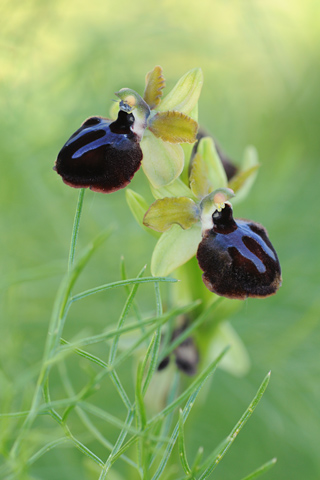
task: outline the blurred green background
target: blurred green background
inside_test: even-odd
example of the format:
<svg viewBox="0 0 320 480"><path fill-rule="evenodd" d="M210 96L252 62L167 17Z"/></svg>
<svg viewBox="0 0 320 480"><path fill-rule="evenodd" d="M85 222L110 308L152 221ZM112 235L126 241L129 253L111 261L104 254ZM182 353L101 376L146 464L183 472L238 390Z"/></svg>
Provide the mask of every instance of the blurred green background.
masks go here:
<svg viewBox="0 0 320 480"><path fill-rule="evenodd" d="M86 117L93 115L107 116L114 92L126 86L143 93L145 73L158 64L163 67L168 89L190 68L202 67L205 82L199 105L199 122L215 135L223 148L235 161L239 161L246 144L257 146L262 166L250 197L234 209L236 216L250 218L265 225L278 252L283 271L283 285L277 295L265 300L248 300L230 321L246 345L252 364L249 374L242 379L218 370L207 394L194 409L186 426L188 455L192 458L200 444L208 454L229 432L249 403L266 373L272 369L271 382L261 404L213 476L216 480L239 479L272 457L278 457L277 464L264 479L320 479L320 438L319 219L319 203L320 5L318 1L299 2L295 0L202 0L197 2L174 0L113 2L109 0L78 1L2 0L0 4L0 90L1 304L0 392L2 412L28 409L40 361L55 293L65 268L78 192L66 186L52 169L58 150ZM130 278L135 276L145 263L149 264L155 240L140 229L128 211L123 190L111 195L86 193L79 242L80 249L100 232L112 225L117 230L93 259L79 282L79 289L118 280L120 257L124 255ZM64 337L99 333L105 326L116 322L125 298L124 291L89 298L71 311L65 330ZM60 448L50 452L34 465L30 475L39 479L79 479L98 478L84 456L74 448ZM59 430L47 418L35 424L30 441L42 445ZM97 396L96 402L112 413L124 417L118 399L108 385ZM2 419L0 431L0 450L5 455L21 423ZM154 308L153 290L142 286L139 301L145 312ZM70 366L75 387L79 386L87 367L76 359ZM142 173L138 172L131 185L152 200ZM52 393L57 399L65 396L58 375ZM126 479L126 467L116 464L111 478L117 479L118 470ZM105 426L109 439L114 442L117 430ZM132 367L128 364L121 373L131 381ZM96 446L100 456L107 457L101 447Z"/></svg>

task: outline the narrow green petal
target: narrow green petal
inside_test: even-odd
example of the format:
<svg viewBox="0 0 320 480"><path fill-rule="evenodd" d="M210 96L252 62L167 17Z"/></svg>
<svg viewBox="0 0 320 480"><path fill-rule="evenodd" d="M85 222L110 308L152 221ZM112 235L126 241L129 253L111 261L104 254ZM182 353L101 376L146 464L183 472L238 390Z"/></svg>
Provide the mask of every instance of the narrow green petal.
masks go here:
<svg viewBox="0 0 320 480"><path fill-rule="evenodd" d="M208 168L209 178L212 188L212 190L227 187L227 177L223 165L215 147L213 139L210 137L205 137L200 140L197 151L203 158Z"/></svg>
<svg viewBox="0 0 320 480"><path fill-rule="evenodd" d="M169 231L162 234L155 247L151 262L151 272L153 276L158 276L160 271L162 276L166 276L192 258L196 253L199 244L201 240L201 226L197 224L186 230L182 230L178 225L174 225Z"/></svg>
<svg viewBox="0 0 320 480"><path fill-rule="evenodd" d="M229 187L235 191L236 195L235 201L238 202L244 199L248 194L256 178L258 173L258 169L260 165L258 159L258 153L254 146L249 146L245 149L242 164L238 173L229 183Z"/></svg>
<svg viewBox="0 0 320 480"><path fill-rule="evenodd" d="M181 197L177 198L171 197L157 200L152 204L146 213L143 220L144 225L153 229L159 232L164 232L170 229L173 224L177 224L184 229L188 229L199 220L199 212L196 204L190 199L186 197Z"/></svg>
<svg viewBox="0 0 320 480"><path fill-rule="evenodd" d="M131 189L127 188L125 194L127 203L134 217L139 225L147 232L152 234L158 238L159 234L152 230L146 227L143 223L143 219L145 214L149 207L148 203L146 201L142 196Z"/></svg>
<svg viewBox="0 0 320 480"><path fill-rule="evenodd" d="M197 153L192 160L192 164L190 176L190 187L195 196L201 199L207 195L212 191L212 187L209 180L209 172L208 165L204 161L201 155Z"/></svg>
<svg viewBox="0 0 320 480"><path fill-rule="evenodd" d="M198 129L198 124L190 117L178 111L167 111L165 112L159 112L148 121L148 126L152 133L163 140L172 143L195 143Z"/></svg>
<svg viewBox="0 0 320 480"><path fill-rule="evenodd" d="M114 101L110 107L109 112L109 118L113 120L116 120L118 116L119 108L119 101Z"/></svg>
<svg viewBox="0 0 320 480"><path fill-rule="evenodd" d="M176 110L188 115L195 107L198 101L203 83L203 76L201 68L196 68L186 73L177 83L171 91L162 101L158 109L160 111Z"/></svg>
<svg viewBox="0 0 320 480"><path fill-rule="evenodd" d="M183 168L184 162L184 154L180 144L171 144L155 137L152 133L146 130L141 146L143 153L142 169L153 187L158 188L163 187L173 182L177 178L178 178Z"/></svg>
<svg viewBox="0 0 320 480"><path fill-rule="evenodd" d="M162 91L165 86L165 80L163 74L162 68L160 66L156 66L153 70L147 73L146 78L146 85L143 97L147 104L149 105L150 109L154 109L160 104L162 95Z"/></svg>

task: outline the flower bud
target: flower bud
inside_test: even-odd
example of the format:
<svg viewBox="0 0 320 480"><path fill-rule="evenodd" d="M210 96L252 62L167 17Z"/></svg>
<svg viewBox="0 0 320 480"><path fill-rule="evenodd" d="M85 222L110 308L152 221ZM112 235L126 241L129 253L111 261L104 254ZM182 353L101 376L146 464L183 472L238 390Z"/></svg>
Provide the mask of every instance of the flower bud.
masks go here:
<svg viewBox="0 0 320 480"><path fill-rule="evenodd" d="M178 369L187 375L192 376L196 374L199 361L199 353L196 345L192 337L188 337L178 345L173 352L175 358L175 362ZM189 322L185 321L183 325L175 329L172 335L171 341L175 340L184 332L187 327ZM165 369L168 365L170 361L170 356L168 355L162 360L158 366L158 371Z"/></svg>
<svg viewBox="0 0 320 480"><path fill-rule="evenodd" d="M263 226L250 220L238 219L234 220L231 205L227 203L221 211L215 210L212 216L212 227L203 232L203 238L198 247L197 257L200 268L204 271L203 280L209 290L219 295L235 299L244 299L248 297L264 297L274 294L281 285L281 271L279 261L276 253Z"/></svg>
<svg viewBox="0 0 320 480"><path fill-rule="evenodd" d="M140 138L131 130L135 120L134 114L120 110L116 121L100 117L89 117L70 138L62 148L58 155L54 168L67 185L77 188L88 188L97 192L109 193L125 187L131 180L133 176L140 166L143 154L139 144Z"/></svg>

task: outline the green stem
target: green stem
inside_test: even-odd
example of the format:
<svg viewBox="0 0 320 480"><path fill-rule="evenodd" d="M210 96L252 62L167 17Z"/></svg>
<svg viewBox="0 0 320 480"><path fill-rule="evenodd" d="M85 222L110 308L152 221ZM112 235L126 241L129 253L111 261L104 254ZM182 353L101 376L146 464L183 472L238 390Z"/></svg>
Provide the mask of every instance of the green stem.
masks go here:
<svg viewBox="0 0 320 480"><path fill-rule="evenodd" d="M59 345L59 342L67 312L70 305L70 300L71 290L78 274L69 269L73 267L76 246L83 203L84 189L81 189L79 194L77 208L73 226L72 236L69 254L68 265L68 273L63 279L57 294L53 309L48 331L41 368L35 389L30 409L28 414L21 428L20 432L13 445L10 453L11 459L16 459L19 453L22 442L26 434L31 427L37 415L42 396L42 390L51 366L49 360L55 353L56 349Z"/></svg>
<svg viewBox="0 0 320 480"><path fill-rule="evenodd" d="M83 205L85 190L86 189L82 188L79 193L77 207L75 216L74 221L72 234L69 253L68 264L68 270L69 272L72 268L74 261L77 241L79 229L80 221Z"/></svg>

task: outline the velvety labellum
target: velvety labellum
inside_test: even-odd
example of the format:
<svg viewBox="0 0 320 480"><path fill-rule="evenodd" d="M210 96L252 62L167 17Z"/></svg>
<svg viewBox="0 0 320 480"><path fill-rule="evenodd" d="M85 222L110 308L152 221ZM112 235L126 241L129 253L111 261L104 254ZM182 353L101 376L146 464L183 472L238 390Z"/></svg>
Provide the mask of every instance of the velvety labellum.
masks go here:
<svg viewBox="0 0 320 480"><path fill-rule="evenodd" d="M232 216L232 208L227 203L221 212L215 211L212 216L213 227L205 232L198 248L197 257L200 267L204 271L203 280L208 289L216 294L231 298L244 299L248 297L264 297L274 294L281 285L281 271L278 258L263 226L252 221L239 219L234 220Z"/></svg>
<svg viewBox="0 0 320 480"><path fill-rule="evenodd" d="M142 152L137 137L130 128L135 121L134 116L119 110L117 121L113 121L100 117L90 117L81 126L68 140L59 153L54 168L66 184L76 188L89 188L94 191L109 193L125 187L129 183L141 164Z"/></svg>

